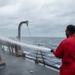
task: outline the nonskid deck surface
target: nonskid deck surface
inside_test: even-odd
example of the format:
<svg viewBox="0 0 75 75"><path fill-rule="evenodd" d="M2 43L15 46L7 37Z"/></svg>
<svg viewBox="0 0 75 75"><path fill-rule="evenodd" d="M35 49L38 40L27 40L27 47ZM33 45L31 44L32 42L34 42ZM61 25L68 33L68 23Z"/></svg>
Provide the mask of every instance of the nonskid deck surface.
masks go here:
<svg viewBox="0 0 75 75"><path fill-rule="evenodd" d="M16 57L10 54L5 52L6 53L2 53L2 57L4 62L6 62L6 67L2 68L0 68L0 75L57 75L60 73L52 69L42 66L38 64L34 64L36 63L32 60L26 58L26 59L21 58L23 57ZM1 49L0 51L1 53Z"/></svg>

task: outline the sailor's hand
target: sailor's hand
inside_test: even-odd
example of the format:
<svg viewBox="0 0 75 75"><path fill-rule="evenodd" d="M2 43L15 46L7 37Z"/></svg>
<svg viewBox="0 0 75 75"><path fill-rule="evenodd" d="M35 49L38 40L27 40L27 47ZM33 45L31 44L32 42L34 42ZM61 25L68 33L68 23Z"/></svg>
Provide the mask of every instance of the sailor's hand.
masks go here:
<svg viewBox="0 0 75 75"><path fill-rule="evenodd" d="M54 50L52 48L50 52L52 52L52 54Z"/></svg>

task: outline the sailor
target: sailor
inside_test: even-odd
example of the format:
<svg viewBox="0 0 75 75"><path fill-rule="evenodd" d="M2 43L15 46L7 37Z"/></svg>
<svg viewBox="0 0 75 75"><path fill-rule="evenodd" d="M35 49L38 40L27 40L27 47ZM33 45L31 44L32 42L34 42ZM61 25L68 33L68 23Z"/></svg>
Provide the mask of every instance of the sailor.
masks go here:
<svg viewBox="0 0 75 75"><path fill-rule="evenodd" d="M68 25L66 28L66 32L65 30L66 36L67 38L62 41L61 42L57 48L58 49L54 50L52 49L51 51L56 57L61 59L62 63L61 67L60 68L60 74L58 75L75 75L75 26L73 25Z"/></svg>

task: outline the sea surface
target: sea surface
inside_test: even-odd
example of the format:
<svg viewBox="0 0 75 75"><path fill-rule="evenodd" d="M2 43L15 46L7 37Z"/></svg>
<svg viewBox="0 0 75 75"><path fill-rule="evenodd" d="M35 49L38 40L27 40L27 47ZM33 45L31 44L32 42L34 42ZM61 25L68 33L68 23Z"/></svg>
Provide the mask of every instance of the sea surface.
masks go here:
<svg viewBox="0 0 75 75"><path fill-rule="evenodd" d="M64 38L65 37L22 37L20 41L27 44L34 45L38 45L46 47L52 49L56 49L57 47ZM61 59L56 58L50 51L45 51L47 52L43 53L45 59L44 59L46 63L54 66L59 68L61 64ZM22 47L22 48L27 55L28 56L32 58L36 59L36 54L35 50L33 50L29 48ZM42 61L41 53L39 51L38 53L38 60L41 60Z"/></svg>

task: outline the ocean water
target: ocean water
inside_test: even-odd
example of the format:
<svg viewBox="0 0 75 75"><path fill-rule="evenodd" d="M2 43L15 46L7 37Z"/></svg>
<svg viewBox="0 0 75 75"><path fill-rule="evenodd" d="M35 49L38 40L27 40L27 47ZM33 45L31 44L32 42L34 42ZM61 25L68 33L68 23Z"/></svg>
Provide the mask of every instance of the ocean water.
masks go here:
<svg viewBox="0 0 75 75"><path fill-rule="evenodd" d="M22 42L30 44L38 44L38 43L47 47L52 48L50 47L55 48L59 45L59 43L65 38L63 37L23 37L21 38L21 42Z"/></svg>
<svg viewBox="0 0 75 75"><path fill-rule="evenodd" d="M21 42L34 45L38 45L46 47L52 49L56 49L57 47L64 38L65 37L22 37L21 40ZM52 53L47 51L47 52L44 53L43 56L44 54L45 61L46 63L54 66L59 68L61 64L61 59L56 58ZM29 56L35 59L36 59L36 54L35 50L33 50L29 48L22 47L22 48L25 52L26 54L27 52L27 56ZM42 61L41 55L39 51L38 57L41 57L39 58L37 59L41 61Z"/></svg>

